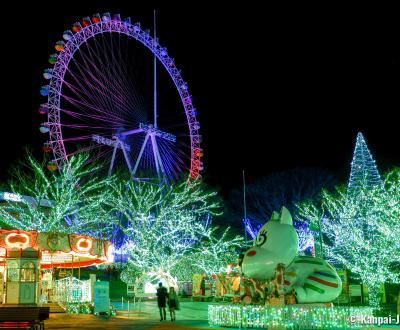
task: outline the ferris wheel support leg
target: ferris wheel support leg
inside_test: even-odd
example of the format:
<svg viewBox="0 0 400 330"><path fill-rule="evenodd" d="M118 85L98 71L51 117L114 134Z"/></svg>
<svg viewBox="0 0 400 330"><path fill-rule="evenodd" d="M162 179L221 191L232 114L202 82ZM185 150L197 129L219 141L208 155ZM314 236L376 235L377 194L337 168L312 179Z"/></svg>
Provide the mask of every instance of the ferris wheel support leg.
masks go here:
<svg viewBox="0 0 400 330"><path fill-rule="evenodd" d="M157 149L156 140L154 134L152 134L150 135L151 139L153 152L155 164L156 166L157 175L160 180L160 169L158 160L157 156L156 147Z"/></svg>
<svg viewBox="0 0 400 330"><path fill-rule="evenodd" d="M155 156L156 163L158 162L160 168L163 175L163 182L164 180L166 184L167 182L167 178L164 166L163 165L159 151L159 149L155 137L153 137L153 146L155 153L156 158Z"/></svg>
<svg viewBox="0 0 400 330"><path fill-rule="evenodd" d="M112 157L108 173L108 176L111 176L111 174L114 164L118 143L117 142L114 146Z"/></svg>
<svg viewBox="0 0 400 330"><path fill-rule="evenodd" d="M137 159L134 168L132 173L131 171L132 178L135 175L141 159L146 145L149 137L149 133L147 133L142 146Z"/></svg>
<svg viewBox="0 0 400 330"><path fill-rule="evenodd" d="M120 143L119 144L122 150L126 161L128 166L129 171L131 174L131 176L133 172L132 171L132 167L129 159L125 149L124 144Z"/></svg>

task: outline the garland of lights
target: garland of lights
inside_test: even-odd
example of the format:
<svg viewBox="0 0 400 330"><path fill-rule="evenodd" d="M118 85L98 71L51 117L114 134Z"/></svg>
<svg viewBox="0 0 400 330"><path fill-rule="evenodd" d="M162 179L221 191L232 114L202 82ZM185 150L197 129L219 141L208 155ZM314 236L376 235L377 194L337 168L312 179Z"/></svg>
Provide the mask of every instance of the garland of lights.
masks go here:
<svg viewBox="0 0 400 330"><path fill-rule="evenodd" d="M217 233L217 228L211 228L206 230L205 231L201 243L194 246L192 250L187 253L182 260L172 271L172 273L176 274L179 280L186 281L192 281L193 277L193 274L205 274L212 279L212 275L226 272L227 266L229 264L236 263L238 258L238 251L244 247L245 243L243 237L237 236L232 236L229 227L221 233Z"/></svg>
<svg viewBox="0 0 400 330"><path fill-rule="evenodd" d="M361 188L365 187L369 188L378 187L382 187L382 181L378 171L377 167L373 158L367 146L362 133L358 133L353 158L351 165L351 169L347 192L348 192L348 195L356 196Z"/></svg>
<svg viewBox="0 0 400 330"><path fill-rule="evenodd" d="M99 178L92 174L97 172L98 166L86 166L89 156L82 154L71 157L58 172L50 172L29 154L27 154L27 167L16 168L15 173L16 180L10 184L14 198L6 203L0 204L0 211L1 221L12 228L24 230L36 230L40 232L54 232L86 234L104 239L109 234L111 225L103 215L104 211L101 207L107 197L107 187L112 178Z"/></svg>
<svg viewBox="0 0 400 330"><path fill-rule="evenodd" d="M323 235L323 254L334 263L341 265L358 275L362 282L368 286L369 294L369 304L378 308L381 283L400 283L400 274L397 269L400 262L400 169L395 169L385 177L384 187L358 186L358 195L347 194L346 187L339 187L333 192L323 191L321 204L310 202L299 204L299 214L315 228L320 228Z"/></svg>
<svg viewBox="0 0 400 330"><path fill-rule="evenodd" d="M56 301L64 303L70 303L70 304L90 302L92 300L91 293L91 285L90 280L81 281L81 280L75 278L65 277L67 278L56 280L55 282L54 291L54 296Z"/></svg>
<svg viewBox="0 0 400 330"><path fill-rule="evenodd" d="M212 215L217 215L221 204L215 199L216 192L207 192L202 189L200 181L183 182L173 187L156 186L130 180L128 181L115 181L111 186L113 192L110 196L110 205L115 213L122 214L126 220L126 225L122 229L127 237L127 242L124 247L129 257L127 268L123 273L123 279L130 280L128 274L157 274L158 277L166 280L168 285L176 286L176 283L169 283L172 278L182 277L180 271L185 265L197 263L197 271L202 269L208 271L213 267L213 272L220 270L227 259L231 260L232 254L231 250L240 245L243 240L238 237L229 237L227 230L217 239L215 235L215 230L208 226L208 222L200 220Z"/></svg>
<svg viewBox="0 0 400 330"><path fill-rule="evenodd" d="M208 305L208 318L210 326L217 326L245 328L271 328L279 326L280 328L289 329L337 329L360 328L364 326L359 321L371 316L372 314L372 308L366 307L341 307L301 306L289 306L279 307L261 306L221 305Z"/></svg>
<svg viewBox="0 0 400 330"><path fill-rule="evenodd" d="M91 303L70 303L66 304L66 312L70 314L93 314L97 315L99 313L94 313L94 305ZM115 307L112 305L110 305L110 316L116 316L117 313Z"/></svg>

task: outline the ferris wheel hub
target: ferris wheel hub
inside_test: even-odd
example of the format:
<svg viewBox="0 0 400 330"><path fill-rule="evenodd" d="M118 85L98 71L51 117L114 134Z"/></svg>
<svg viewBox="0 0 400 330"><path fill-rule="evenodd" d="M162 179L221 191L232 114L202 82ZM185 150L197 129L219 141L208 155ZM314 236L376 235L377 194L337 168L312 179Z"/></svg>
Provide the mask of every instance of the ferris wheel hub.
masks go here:
<svg viewBox="0 0 400 330"><path fill-rule="evenodd" d="M117 136L113 136L113 139L109 139L98 135L92 135L92 141L96 142L99 144L101 144L109 146L116 148L122 149L123 148L127 151L129 152L130 150L130 146L127 144L122 142Z"/></svg>
<svg viewBox="0 0 400 330"><path fill-rule="evenodd" d="M140 122L139 127L142 131L151 135L157 136L164 139L172 142L176 142L176 136L172 134L161 130L154 126L150 124L145 124L141 123Z"/></svg>

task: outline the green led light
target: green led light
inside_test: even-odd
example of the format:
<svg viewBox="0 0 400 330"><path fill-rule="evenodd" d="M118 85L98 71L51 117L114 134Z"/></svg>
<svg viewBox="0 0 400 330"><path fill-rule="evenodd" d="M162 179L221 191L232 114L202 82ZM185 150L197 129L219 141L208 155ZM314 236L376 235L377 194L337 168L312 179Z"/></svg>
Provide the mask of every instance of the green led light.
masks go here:
<svg viewBox="0 0 400 330"><path fill-rule="evenodd" d="M1 222L15 229L28 230L35 230L41 232L51 232L87 234L96 238L103 238L110 233L111 224L108 218L102 215L105 211L100 207L107 201L106 189L111 179L107 177L98 177L92 174L101 169L93 164L87 165L89 156L82 154L70 157L58 171L50 172L38 161L28 153L26 163L23 167L17 167L14 172L15 179L10 184L10 190L18 198L19 202L11 201L0 204L0 212Z"/></svg>
<svg viewBox="0 0 400 330"><path fill-rule="evenodd" d="M286 328L303 329L317 329L360 328L364 325L356 322L351 322L350 318L352 315L357 320L364 316L372 316L373 309L369 307L337 307L303 306L290 306L280 307L227 305L209 305L208 310L208 318L210 326L215 326L253 328L267 328L281 326Z"/></svg>
<svg viewBox="0 0 400 330"><path fill-rule="evenodd" d="M231 234L228 228L221 232L209 225L211 216L219 214L220 203L215 197L217 192L204 190L202 183L198 181L186 181L171 187L162 186L129 180L128 181L114 182L111 186L110 203L117 214L123 214L129 224L122 229L128 239L124 247L129 259L125 270L122 271L121 280L132 282L140 280L141 283L156 279L164 279L168 286L177 287L177 280L191 280L194 273L203 273L210 274L225 271L227 263L236 261L236 251L243 243L243 238Z"/></svg>
<svg viewBox="0 0 400 330"><path fill-rule="evenodd" d="M334 192L323 191L319 202L306 202L298 205L299 215L303 220L315 224L317 228L321 225L323 256L335 264L350 270L354 274L358 276L362 283L368 287L369 305L378 308L380 301L381 284L386 283L400 283L400 274L399 270L400 258L400 169L396 168L386 175L382 186L378 185L372 186L368 183L357 185L357 194L349 194L345 186L339 186ZM318 231L314 237L319 237ZM322 242L317 242L317 247Z"/></svg>

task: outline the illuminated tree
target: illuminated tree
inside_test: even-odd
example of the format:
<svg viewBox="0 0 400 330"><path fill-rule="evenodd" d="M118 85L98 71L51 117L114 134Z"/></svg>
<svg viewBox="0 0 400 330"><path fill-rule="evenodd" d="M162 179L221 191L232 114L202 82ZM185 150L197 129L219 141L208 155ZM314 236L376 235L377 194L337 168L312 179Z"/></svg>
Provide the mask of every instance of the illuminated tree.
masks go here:
<svg viewBox="0 0 400 330"><path fill-rule="evenodd" d="M369 188L378 187L382 187L382 181L379 174L377 167L373 158L367 146L362 133L359 132L357 136L355 148L353 158L351 165L351 170L349 182L348 187L348 195L356 195L360 189L364 187Z"/></svg>
<svg viewBox="0 0 400 330"><path fill-rule="evenodd" d="M0 214L3 222L12 228L24 230L36 230L42 232L55 232L89 234L93 236L102 236L109 231L109 222L99 220L106 218L100 215L103 209L99 207L104 201L107 196L106 190L111 179L98 178L96 174L98 167L92 164L86 166L89 156L81 154L72 157L57 171L52 172L47 169L44 164L37 161L32 155L27 154L27 162L16 168L13 173L14 177L9 188L13 194L13 200L0 205Z"/></svg>
<svg viewBox="0 0 400 330"><path fill-rule="evenodd" d="M206 228L200 242L193 247L182 259L171 272L176 275L179 280L187 281L191 281L193 274L206 274L210 279L212 275L226 272L227 264L236 263L238 258L239 252L246 244L243 237L231 234L230 227L221 232L215 227L213 228Z"/></svg>
<svg viewBox="0 0 400 330"><path fill-rule="evenodd" d="M310 221L312 226L316 227L321 226L323 241L323 255L335 263L339 264L349 269L360 278L362 282L368 286L369 292L369 301L372 306L379 306L379 297L380 285L385 282L400 283L400 277L399 269L400 261L400 176L398 168L387 175L384 185L385 189L380 186L372 187L368 185L358 186L358 195L348 195L346 187L339 187L333 192L323 191L321 203L306 202L299 205L299 215L306 221Z"/></svg>
<svg viewBox="0 0 400 330"><path fill-rule="evenodd" d="M176 286L176 281L170 272L202 238L207 232L207 223L201 220L208 215L218 215L219 201L215 200L216 193L204 191L201 187L199 181L185 182L172 187L168 187L129 180L120 180L113 183L110 198L110 205L114 212L122 214L125 219L122 229L126 236L127 241L124 247L129 256L128 267L138 270L144 275L152 275L158 278L164 278L169 285Z"/></svg>

